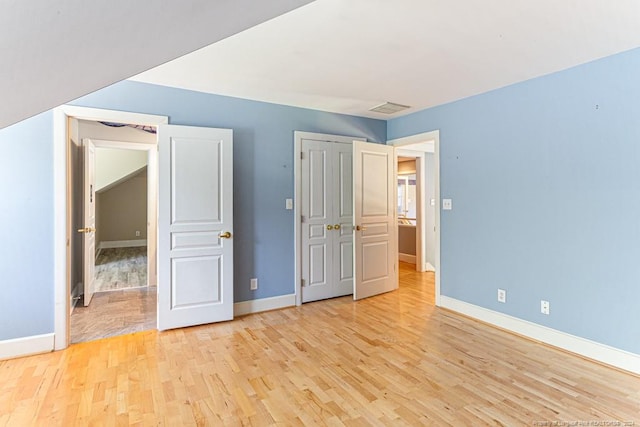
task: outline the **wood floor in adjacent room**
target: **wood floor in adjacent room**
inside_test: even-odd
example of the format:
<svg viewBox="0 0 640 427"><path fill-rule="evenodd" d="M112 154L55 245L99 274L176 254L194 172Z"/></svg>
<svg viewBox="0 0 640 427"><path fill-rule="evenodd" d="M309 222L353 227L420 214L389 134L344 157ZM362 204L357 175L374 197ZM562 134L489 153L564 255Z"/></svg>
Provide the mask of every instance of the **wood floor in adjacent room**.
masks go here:
<svg viewBox="0 0 640 427"><path fill-rule="evenodd" d="M640 423L640 378L533 342L433 306L433 275L411 272L405 264L401 272L400 290L355 303L347 297L307 304L302 306L242 317L231 322L164 332L148 331L74 345L64 351L0 362L0 426L147 425L411 425L457 426L504 425L555 425L535 422L552 421L570 422L584 421Z"/></svg>
<svg viewBox="0 0 640 427"><path fill-rule="evenodd" d="M74 308L70 318L70 331L71 343L77 343L142 331L155 329L157 324L156 310L157 306L157 290L155 286L147 287L147 247L136 247L132 248L111 248L102 250L96 262L96 291L88 307L84 307L82 302Z"/></svg>

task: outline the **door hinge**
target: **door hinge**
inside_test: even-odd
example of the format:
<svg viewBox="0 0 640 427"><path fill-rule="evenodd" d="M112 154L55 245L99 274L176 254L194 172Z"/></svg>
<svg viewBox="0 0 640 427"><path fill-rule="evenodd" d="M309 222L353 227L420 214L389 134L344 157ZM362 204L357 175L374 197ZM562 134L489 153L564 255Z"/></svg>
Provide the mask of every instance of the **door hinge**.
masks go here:
<svg viewBox="0 0 640 427"><path fill-rule="evenodd" d="M305 223L306 219L305 220L305 216L301 216L301 223Z"/></svg>
<svg viewBox="0 0 640 427"><path fill-rule="evenodd" d="M305 279L301 279L301 287L305 287Z"/></svg>
<svg viewBox="0 0 640 427"><path fill-rule="evenodd" d="M300 152L300 158L301 160L304 159L304 152Z"/></svg>

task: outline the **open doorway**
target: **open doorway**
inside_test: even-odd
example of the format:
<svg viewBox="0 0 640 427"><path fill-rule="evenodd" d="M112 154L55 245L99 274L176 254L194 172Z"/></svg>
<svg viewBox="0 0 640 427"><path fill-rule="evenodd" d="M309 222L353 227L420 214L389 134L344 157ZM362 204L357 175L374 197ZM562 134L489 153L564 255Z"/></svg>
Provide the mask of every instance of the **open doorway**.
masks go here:
<svg viewBox="0 0 640 427"><path fill-rule="evenodd" d="M440 195L439 172L439 131L435 131L387 141L396 148L398 200L397 204L398 224L398 241L400 268L400 286L403 281L432 288L434 305L439 305L440 289L439 267L440 261L440 240L439 203Z"/></svg>
<svg viewBox="0 0 640 427"><path fill-rule="evenodd" d="M155 328L157 323L156 306L156 231L157 227L156 206L157 180L153 172L157 170L155 149L157 142L155 127L128 125L92 120L71 119L69 134L69 209L72 225L71 253L71 286L70 343L76 343ZM87 224L87 208L93 211L93 224ZM87 233L92 233L90 246L86 244ZM91 174L87 173L86 164L91 164Z"/></svg>

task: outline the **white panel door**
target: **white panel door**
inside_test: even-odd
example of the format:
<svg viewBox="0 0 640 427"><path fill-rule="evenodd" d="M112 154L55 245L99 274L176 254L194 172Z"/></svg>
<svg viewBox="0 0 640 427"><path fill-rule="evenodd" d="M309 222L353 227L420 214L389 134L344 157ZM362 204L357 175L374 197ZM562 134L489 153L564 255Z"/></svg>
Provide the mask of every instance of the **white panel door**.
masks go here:
<svg viewBox="0 0 640 427"><path fill-rule="evenodd" d="M159 157L158 230L158 330L164 330L233 319L233 263L232 134L232 130L168 125L160 125L158 129Z"/></svg>
<svg viewBox="0 0 640 427"><path fill-rule="evenodd" d="M83 139L84 174L83 185L83 217L84 227L77 231L83 233L83 272L84 294L83 298L84 306L89 306L94 293L95 281L96 227L95 184L95 144L89 139Z"/></svg>
<svg viewBox="0 0 640 427"><path fill-rule="evenodd" d="M302 276L304 283L302 290L302 303L351 294L353 290L353 231L352 172L352 153L351 144L305 139L302 142L302 222L301 226L302 242Z"/></svg>
<svg viewBox="0 0 640 427"><path fill-rule="evenodd" d="M340 143L333 143L333 175L335 194L333 201L333 217L334 221L333 238L333 272L334 284L333 297L353 294L353 283L354 277L353 272L353 223L354 219L353 210L353 153L352 144Z"/></svg>
<svg viewBox="0 0 640 427"><path fill-rule="evenodd" d="M302 275L304 282L302 293L302 301L307 302L330 298L332 294L332 269L333 219L332 215L333 181L331 166L332 160L331 145L325 141L302 140L302 193L303 197L302 210Z"/></svg>
<svg viewBox="0 0 640 427"><path fill-rule="evenodd" d="M355 264L354 299L360 299L397 289L398 284L397 263L396 188L395 177L394 148L391 146L353 141L354 210L356 227L354 240L355 250Z"/></svg>

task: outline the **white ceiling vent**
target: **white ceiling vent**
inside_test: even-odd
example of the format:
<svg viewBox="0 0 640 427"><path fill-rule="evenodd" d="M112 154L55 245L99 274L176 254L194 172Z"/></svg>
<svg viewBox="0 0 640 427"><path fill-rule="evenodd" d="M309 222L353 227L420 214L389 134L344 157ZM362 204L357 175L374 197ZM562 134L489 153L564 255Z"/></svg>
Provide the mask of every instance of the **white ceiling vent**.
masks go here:
<svg viewBox="0 0 640 427"><path fill-rule="evenodd" d="M370 109L369 111L381 113L386 114L392 114L410 108L410 106L395 103L387 102L385 103Z"/></svg>

